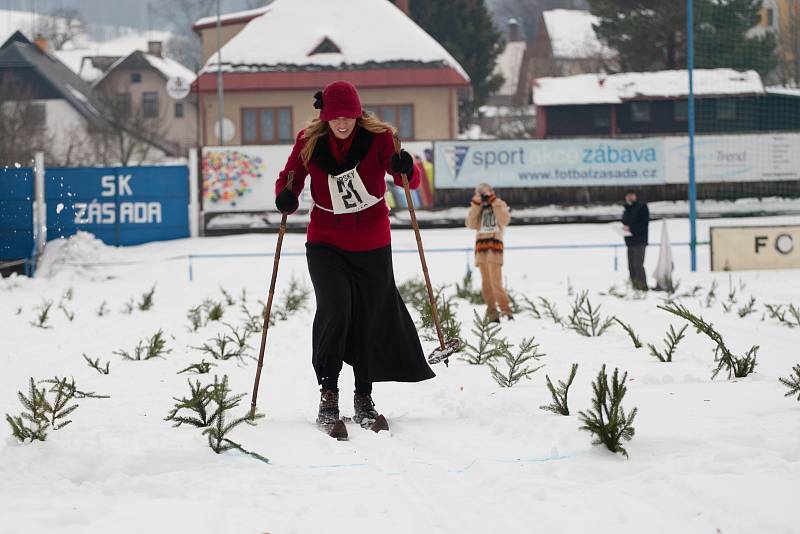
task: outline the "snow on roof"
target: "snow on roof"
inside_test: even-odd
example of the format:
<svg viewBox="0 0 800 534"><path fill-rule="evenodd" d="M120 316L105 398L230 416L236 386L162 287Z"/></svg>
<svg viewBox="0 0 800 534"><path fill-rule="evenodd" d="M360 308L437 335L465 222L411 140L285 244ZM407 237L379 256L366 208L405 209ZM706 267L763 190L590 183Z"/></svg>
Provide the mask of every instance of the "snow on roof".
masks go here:
<svg viewBox="0 0 800 534"><path fill-rule="evenodd" d="M800 97L800 87L773 86L771 86L766 88L767 93L774 94L778 94L787 96Z"/></svg>
<svg viewBox="0 0 800 534"><path fill-rule="evenodd" d="M615 52L607 47L598 37L593 26L599 23L599 19L588 11L578 10L555 9L542 12L543 20L549 36L554 57L559 58L584 59L600 57L607 58L615 56Z"/></svg>
<svg viewBox="0 0 800 534"><path fill-rule="evenodd" d="M387 0L276 0L266 8L264 13L252 20L222 48L222 69L229 71L242 70L251 71L263 67L290 66L309 66L334 67L405 61L430 63L443 62L468 80L468 76L458 62L435 40L393 4ZM320 53L309 55L327 37L342 53ZM217 53L209 58L202 72L217 72Z"/></svg>
<svg viewBox="0 0 800 534"><path fill-rule="evenodd" d="M262 15L270 10L270 6L263 6L265 7L225 14L220 16L220 23L223 24L233 21L242 20L246 21L247 19ZM199 19L194 23L193 28L210 25L215 25L217 20L217 16L210 16Z"/></svg>
<svg viewBox="0 0 800 534"><path fill-rule="evenodd" d="M82 65L84 58L94 56L125 57L137 50L148 51L148 41L160 41L165 44L172 36L171 32L161 31L137 31L131 29L129 33L110 40L99 42L86 40L78 46L70 46L62 50L52 52L72 70L80 75L87 81L92 82L96 81L98 74L95 69L88 69L88 65Z"/></svg>
<svg viewBox="0 0 800 534"><path fill-rule="evenodd" d="M180 63L172 59L164 57L160 57L149 54L143 54L148 63L163 74L166 78L181 77L190 83L193 82L196 76L194 72Z"/></svg>
<svg viewBox="0 0 800 534"><path fill-rule="evenodd" d="M612 104L634 99L681 97L688 96L688 74L686 70L663 71L642 73L598 74L584 74L571 76L538 78L534 83L534 103L539 106L588 104ZM754 71L741 72L730 69L695 69L694 74L694 91L697 96L707 96L733 94L763 94L765 90L758 73Z"/></svg>
<svg viewBox="0 0 800 534"><path fill-rule="evenodd" d="M512 95L516 94L518 85L520 71L523 59L526 49L525 41L507 42L505 49L498 57L496 61L495 72L501 74L505 80L497 93L499 95Z"/></svg>

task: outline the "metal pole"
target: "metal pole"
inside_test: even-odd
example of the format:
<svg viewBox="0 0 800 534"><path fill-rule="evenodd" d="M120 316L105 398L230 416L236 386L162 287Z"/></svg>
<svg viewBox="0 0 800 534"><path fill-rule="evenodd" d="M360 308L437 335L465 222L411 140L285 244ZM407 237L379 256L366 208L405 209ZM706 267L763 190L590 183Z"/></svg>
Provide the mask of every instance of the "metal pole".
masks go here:
<svg viewBox="0 0 800 534"><path fill-rule="evenodd" d="M45 177L44 156L44 152L36 152L34 158L34 196L35 208L34 217L35 225L34 229L35 241L35 255L33 259L34 265L42 254L47 240L47 229L45 199Z"/></svg>
<svg viewBox="0 0 800 534"><path fill-rule="evenodd" d="M689 86L688 109L689 143L689 206L690 240L691 272L695 272L697 268L697 259L696 202L697 198L695 168L695 107L693 82L694 54L693 11L693 0L687 0L687 65Z"/></svg>
<svg viewBox="0 0 800 534"><path fill-rule="evenodd" d="M217 72L217 91L219 112L218 123L218 129L217 133L220 147L225 145L223 124L224 118L224 98L221 47L222 49L221 29L221 21L220 4L221 0L217 0L216 4L217 14L216 26L217 56L218 69Z"/></svg>

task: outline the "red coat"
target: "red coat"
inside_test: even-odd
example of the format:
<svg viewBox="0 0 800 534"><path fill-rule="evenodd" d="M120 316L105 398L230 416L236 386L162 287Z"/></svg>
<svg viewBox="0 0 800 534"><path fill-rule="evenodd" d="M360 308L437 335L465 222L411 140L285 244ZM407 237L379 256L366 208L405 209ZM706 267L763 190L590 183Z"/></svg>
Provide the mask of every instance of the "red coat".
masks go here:
<svg viewBox="0 0 800 534"><path fill-rule="evenodd" d="M388 246L391 242L389 211L383 198L386 191L385 175L389 173L393 176L395 184L402 187L401 175L390 172L390 160L395 151L392 134L388 131L380 134L372 134L357 126L353 140L343 163L339 164L332 155L326 137L319 138L307 169L302 163L300 152L305 143L302 130L298 135L292 151L276 183L276 195L285 187L289 170L294 172L293 192L299 196L305 186L306 177L310 174L312 199L317 206L311 212L311 218L307 233L307 242L312 243L326 243L347 251L358 252L372 250ZM329 187L329 175L337 175L355 168L360 176L368 193L382 200L370 207L355 213L334 214L330 211L333 207ZM415 190L420 182L420 170L415 166L413 176L409 177L409 186Z"/></svg>

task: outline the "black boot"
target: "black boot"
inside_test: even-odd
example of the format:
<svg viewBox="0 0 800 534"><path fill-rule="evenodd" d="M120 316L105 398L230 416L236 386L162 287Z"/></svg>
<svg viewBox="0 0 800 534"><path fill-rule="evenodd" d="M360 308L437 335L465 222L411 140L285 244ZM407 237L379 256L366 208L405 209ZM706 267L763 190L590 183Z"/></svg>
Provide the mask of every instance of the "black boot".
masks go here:
<svg viewBox="0 0 800 534"><path fill-rule="evenodd" d="M364 395L356 393L354 396L354 412L353 421L362 426L367 427L373 424L379 415L375 409L375 405L370 395Z"/></svg>
<svg viewBox="0 0 800 534"><path fill-rule="evenodd" d="M331 425L340 419L338 402L339 398L339 394L338 391L327 389L321 391L321 395L317 420L317 425Z"/></svg>

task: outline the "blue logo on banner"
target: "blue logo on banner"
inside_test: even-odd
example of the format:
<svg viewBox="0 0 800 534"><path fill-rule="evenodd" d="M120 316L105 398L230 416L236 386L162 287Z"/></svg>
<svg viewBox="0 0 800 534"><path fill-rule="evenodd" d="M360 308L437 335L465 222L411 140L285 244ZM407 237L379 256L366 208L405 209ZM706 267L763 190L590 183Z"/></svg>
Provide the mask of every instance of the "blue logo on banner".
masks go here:
<svg viewBox="0 0 800 534"><path fill-rule="evenodd" d="M470 147L467 145L458 145L446 148L444 152L446 163L454 177L454 179L458 177L462 168Z"/></svg>

